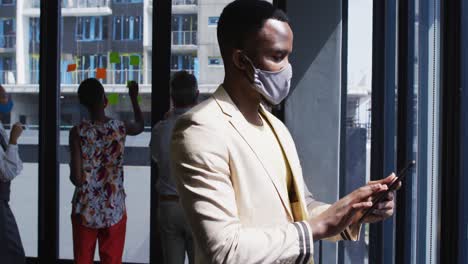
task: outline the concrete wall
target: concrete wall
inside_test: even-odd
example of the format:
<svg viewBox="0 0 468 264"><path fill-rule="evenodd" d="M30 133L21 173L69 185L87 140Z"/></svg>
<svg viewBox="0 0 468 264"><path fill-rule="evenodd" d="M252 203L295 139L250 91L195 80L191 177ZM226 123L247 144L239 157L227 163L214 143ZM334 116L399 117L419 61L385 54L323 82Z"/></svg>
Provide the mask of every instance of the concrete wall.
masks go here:
<svg viewBox="0 0 468 264"><path fill-rule="evenodd" d="M199 7L198 16L198 56L200 69L199 84L209 84L213 86L219 85L224 80L224 68L221 66L212 66L208 65L208 57L221 57L217 39L217 26L208 26L208 17L219 17L224 7L232 1L228 0L198 0Z"/></svg>
<svg viewBox="0 0 468 264"><path fill-rule="evenodd" d="M286 102L285 115L285 121L290 130L295 141L300 157L306 183L317 199L330 203L336 201L339 196L339 164L341 93L341 46L342 42L341 7L341 1L337 0L322 1L318 0L308 1L288 1L287 9L294 33L294 48L291 60L294 72L293 83L293 90ZM322 263L336 263L337 257L337 244L324 242L322 249ZM314 256L317 264L320 252L316 244Z"/></svg>

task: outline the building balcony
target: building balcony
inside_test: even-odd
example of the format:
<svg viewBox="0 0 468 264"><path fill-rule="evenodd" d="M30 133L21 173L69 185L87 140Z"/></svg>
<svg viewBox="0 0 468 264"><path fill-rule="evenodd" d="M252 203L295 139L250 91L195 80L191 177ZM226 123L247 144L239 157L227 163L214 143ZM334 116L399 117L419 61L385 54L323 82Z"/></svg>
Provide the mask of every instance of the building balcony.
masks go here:
<svg viewBox="0 0 468 264"><path fill-rule="evenodd" d="M175 14L196 14L198 10L198 0L172 0L172 13ZM149 13L152 14L153 10L153 0L149 0L146 8Z"/></svg>
<svg viewBox="0 0 468 264"><path fill-rule="evenodd" d="M0 53L5 52L15 52L16 44L16 35L0 35Z"/></svg>
<svg viewBox="0 0 468 264"><path fill-rule="evenodd" d="M197 49L198 42L197 37L197 31L173 31L172 33L171 42L173 51L196 51Z"/></svg>
<svg viewBox="0 0 468 264"><path fill-rule="evenodd" d="M143 83L143 75L145 71L144 69L136 70L130 70L126 69L122 70L106 69L106 78L99 80L104 84L108 84L125 85L129 81L135 80L140 83ZM77 85L87 78L96 77L96 68L91 70L79 70L71 72L61 72L61 83L65 85L66 84L73 84Z"/></svg>
<svg viewBox="0 0 468 264"><path fill-rule="evenodd" d="M4 71L0 71L0 85L9 84L15 84L16 82L16 71L13 71L8 70Z"/></svg>
<svg viewBox="0 0 468 264"><path fill-rule="evenodd" d="M104 16L112 14L111 5L111 0L62 0L62 16L66 17L81 16ZM24 13L27 16L35 17L39 17L40 11L40 0L33 0L29 2L29 6L26 3Z"/></svg>
<svg viewBox="0 0 468 264"><path fill-rule="evenodd" d="M23 94L35 94L39 93L39 84L6 84L2 85L8 93ZM103 84L106 93L117 93L128 94L128 89L125 84ZM60 87L62 93L68 94L73 93L77 93L78 88L79 84L61 84ZM140 94L151 94L151 84L139 84L139 90Z"/></svg>
<svg viewBox="0 0 468 264"><path fill-rule="evenodd" d="M190 6L195 5L195 6L198 5L198 0L172 0L172 4L173 6L190 5ZM148 5L152 7L153 5L153 0L149 0L148 3Z"/></svg>
<svg viewBox="0 0 468 264"><path fill-rule="evenodd" d="M173 14L196 14L198 11L198 0L172 0L172 10Z"/></svg>
<svg viewBox="0 0 468 264"><path fill-rule="evenodd" d="M177 5L198 5L198 0L172 0L172 5L176 6Z"/></svg>

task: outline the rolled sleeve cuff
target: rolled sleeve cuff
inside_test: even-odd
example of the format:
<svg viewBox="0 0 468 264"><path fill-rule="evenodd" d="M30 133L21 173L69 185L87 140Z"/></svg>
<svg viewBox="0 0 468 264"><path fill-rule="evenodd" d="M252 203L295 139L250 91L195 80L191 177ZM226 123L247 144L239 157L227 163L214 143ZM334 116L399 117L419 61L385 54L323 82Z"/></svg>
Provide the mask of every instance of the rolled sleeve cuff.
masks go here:
<svg viewBox="0 0 468 264"><path fill-rule="evenodd" d="M8 147L7 151L8 150L13 151L17 151L18 149L18 145L9 144Z"/></svg>
<svg viewBox="0 0 468 264"><path fill-rule="evenodd" d="M299 253L298 258L297 258L295 263L298 264L306 264L310 263L312 258L313 258L313 242L312 231L310 227L307 222L303 221L299 222L297 222L293 223L296 230L298 234L299 244Z"/></svg>

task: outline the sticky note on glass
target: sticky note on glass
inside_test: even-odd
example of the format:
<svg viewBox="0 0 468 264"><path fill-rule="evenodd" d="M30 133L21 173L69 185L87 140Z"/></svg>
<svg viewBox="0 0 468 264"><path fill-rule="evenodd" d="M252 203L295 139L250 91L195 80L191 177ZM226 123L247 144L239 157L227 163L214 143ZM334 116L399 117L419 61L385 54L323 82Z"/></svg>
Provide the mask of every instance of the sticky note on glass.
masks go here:
<svg viewBox="0 0 468 264"><path fill-rule="evenodd" d="M106 68L97 68L96 71L96 78L99 79L106 79L106 72L107 74Z"/></svg>
<svg viewBox="0 0 468 264"><path fill-rule="evenodd" d="M109 105L117 105L119 102L119 95L115 93L111 93L113 94L108 94L107 97Z"/></svg>
<svg viewBox="0 0 468 264"><path fill-rule="evenodd" d="M137 99L137 101L140 105L142 101L142 96L138 96Z"/></svg>
<svg viewBox="0 0 468 264"><path fill-rule="evenodd" d="M131 55L130 58L130 65L135 66L139 66L140 62L140 57L136 55Z"/></svg>
<svg viewBox="0 0 468 264"><path fill-rule="evenodd" d="M121 63L120 56L118 52L111 52L110 55L110 63Z"/></svg>
<svg viewBox="0 0 468 264"><path fill-rule="evenodd" d="M77 64L69 64L67 67L67 72L71 72L76 70L77 66Z"/></svg>

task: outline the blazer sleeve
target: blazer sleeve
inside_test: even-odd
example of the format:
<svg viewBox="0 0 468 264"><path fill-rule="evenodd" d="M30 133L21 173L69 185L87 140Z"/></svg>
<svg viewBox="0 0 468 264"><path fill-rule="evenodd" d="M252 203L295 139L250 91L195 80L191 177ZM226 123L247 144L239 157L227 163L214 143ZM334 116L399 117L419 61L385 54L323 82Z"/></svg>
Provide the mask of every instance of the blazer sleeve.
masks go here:
<svg viewBox="0 0 468 264"><path fill-rule="evenodd" d="M241 195L233 188L229 163L230 159L228 147L222 133L216 132L216 129L183 118L178 121L173 133L171 150L172 164L172 173L175 178L182 205L189 223L192 228L195 241L202 254L196 258L201 258L203 263L225 263L229 264L248 263L307 263L312 259L313 242L311 230L306 222L289 223L268 228L243 226L239 217L236 202L236 196Z"/></svg>
<svg viewBox="0 0 468 264"><path fill-rule="evenodd" d="M316 200L308 189L308 188L304 183L305 194L305 198L309 215L309 217L313 217L319 214L328 209L330 205ZM335 236L326 238L325 240L329 241L350 240L355 241L359 240L359 236L361 228L361 225L357 225L355 226L351 226L347 227L344 231L339 234Z"/></svg>

